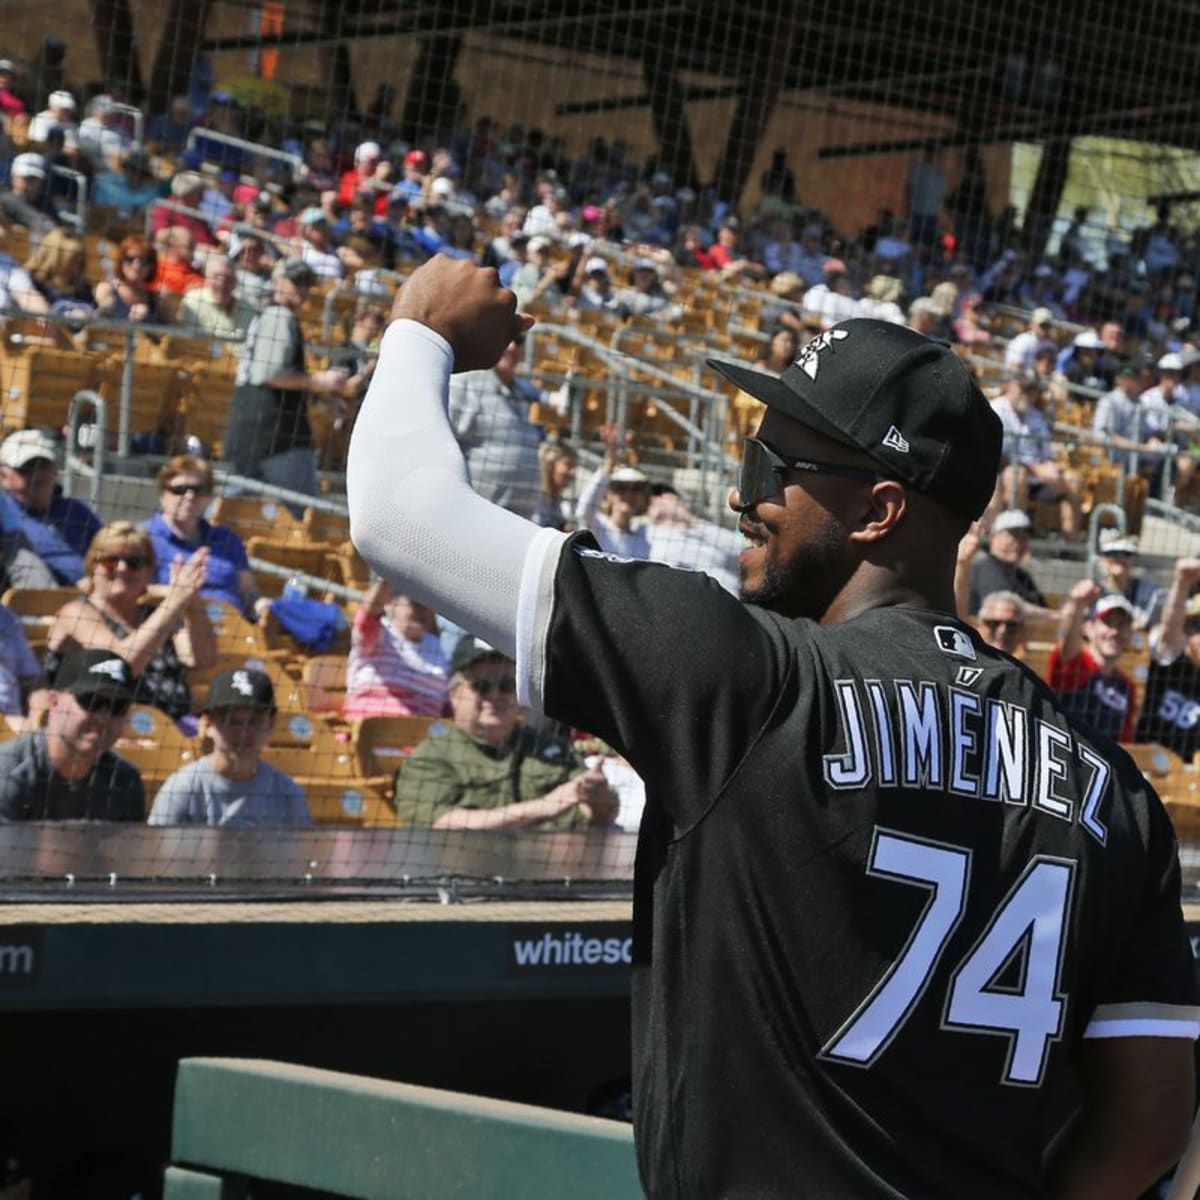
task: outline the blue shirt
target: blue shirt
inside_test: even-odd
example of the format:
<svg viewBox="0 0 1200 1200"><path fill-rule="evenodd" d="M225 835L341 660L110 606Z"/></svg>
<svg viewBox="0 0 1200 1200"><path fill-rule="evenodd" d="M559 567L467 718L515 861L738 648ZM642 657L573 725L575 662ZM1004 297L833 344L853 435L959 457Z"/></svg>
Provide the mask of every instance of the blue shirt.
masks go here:
<svg viewBox="0 0 1200 1200"><path fill-rule="evenodd" d="M42 560L60 583L66 585L76 583L84 574L84 554L102 523L86 503L56 493L47 511L39 515L30 514L8 492L0 491L0 531L7 535L19 535L30 550Z"/></svg>
<svg viewBox="0 0 1200 1200"><path fill-rule="evenodd" d="M231 530L200 519L194 542L185 539L169 528L161 511L144 523L153 545L156 561L157 583L169 583L171 564L178 555L187 558L202 546L208 546L210 553L205 585L201 590L203 595L225 600L241 612L246 608L237 586L238 572L249 569L246 550L239 536Z"/></svg>

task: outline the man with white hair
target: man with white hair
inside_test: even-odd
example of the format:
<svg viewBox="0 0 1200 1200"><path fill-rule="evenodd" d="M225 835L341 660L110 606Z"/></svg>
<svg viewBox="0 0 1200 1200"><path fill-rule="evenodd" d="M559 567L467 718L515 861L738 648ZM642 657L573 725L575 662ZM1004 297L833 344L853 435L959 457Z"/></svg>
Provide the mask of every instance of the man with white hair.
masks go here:
<svg viewBox="0 0 1200 1200"><path fill-rule="evenodd" d="M237 280L234 266L227 257L213 254L206 260L203 285L191 289L184 294L177 315L178 323L198 332L228 337L245 335L258 312L256 308L236 295Z"/></svg>
<svg viewBox="0 0 1200 1200"><path fill-rule="evenodd" d="M35 116L31 121L28 133L29 139L34 142L47 142L53 129L61 129L67 138L78 138L79 128L76 118L76 103L70 92L60 90L51 93L47 102L47 108Z"/></svg>
<svg viewBox="0 0 1200 1200"><path fill-rule="evenodd" d="M1050 332L1054 319L1054 314L1049 308L1039 307L1033 310L1027 329L1011 339L1005 350L1005 366L1011 370L1030 370L1034 368L1037 351L1042 344L1050 340Z"/></svg>
<svg viewBox="0 0 1200 1200"><path fill-rule="evenodd" d="M154 205L151 218L151 233L154 237L167 228L181 227L189 231L198 246L206 248L215 244L216 240L207 221L193 212L179 211L183 209L198 210L205 191L205 179L198 172L184 171L176 175L171 181L170 203L164 202Z"/></svg>
<svg viewBox="0 0 1200 1200"><path fill-rule="evenodd" d="M88 115L79 127L79 150L99 167L115 167L122 153L133 147L133 140L119 125L120 115L112 96L103 94L95 97L88 106Z"/></svg>

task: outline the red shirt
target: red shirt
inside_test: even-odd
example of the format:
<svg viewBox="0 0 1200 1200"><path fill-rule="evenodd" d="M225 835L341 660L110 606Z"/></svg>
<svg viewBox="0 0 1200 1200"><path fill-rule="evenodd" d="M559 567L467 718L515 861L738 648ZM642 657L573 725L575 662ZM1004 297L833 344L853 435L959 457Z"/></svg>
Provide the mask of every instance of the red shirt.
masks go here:
<svg viewBox="0 0 1200 1200"><path fill-rule="evenodd" d="M379 187L372 174L364 176L355 168L344 173L341 177L338 190L338 200L344 204L350 204L359 192L369 192L375 194L375 214L380 217L386 217L389 191L386 187Z"/></svg>
<svg viewBox="0 0 1200 1200"><path fill-rule="evenodd" d="M1085 647L1073 659L1065 660L1061 658L1061 646L1056 645L1049 657L1047 668L1047 681L1066 713L1094 730L1121 742L1133 741L1136 718L1136 690L1133 681L1117 667L1106 675L1099 660Z"/></svg>
<svg viewBox="0 0 1200 1200"><path fill-rule="evenodd" d="M151 290L181 294L190 288L204 283L204 277L188 264L167 261L164 257L159 257L155 278L150 285Z"/></svg>

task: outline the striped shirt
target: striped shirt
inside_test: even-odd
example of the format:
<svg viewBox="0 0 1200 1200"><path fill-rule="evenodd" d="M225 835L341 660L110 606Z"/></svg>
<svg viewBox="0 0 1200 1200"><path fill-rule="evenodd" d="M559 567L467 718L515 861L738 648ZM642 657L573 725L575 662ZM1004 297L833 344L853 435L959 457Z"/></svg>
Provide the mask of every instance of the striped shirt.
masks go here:
<svg viewBox="0 0 1200 1200"><path fill-rule="evenodd" d="M448 691L448 661L436 637L426 633L418 643L410 641L395 630L385 616L371 616L363 606L355 615L352 628L352 642L347 669L347 692L342 714L349 719L378 715L442 715Z"/></svg>

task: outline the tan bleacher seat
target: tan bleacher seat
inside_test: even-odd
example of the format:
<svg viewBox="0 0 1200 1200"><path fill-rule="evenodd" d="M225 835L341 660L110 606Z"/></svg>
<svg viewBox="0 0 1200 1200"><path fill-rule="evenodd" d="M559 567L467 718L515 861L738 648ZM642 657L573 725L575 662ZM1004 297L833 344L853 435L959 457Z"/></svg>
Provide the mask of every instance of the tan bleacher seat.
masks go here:
<svg viewBox="0 0 1200 1200"><path fill-rule="evenodd" d="M147 361L136 363L132 373L130 396L130 430L134 433L159 433L165 439L167 452L172 453L177 446L182 425L181 407L188 380L188 373L176 364ZM100 375L99 390L108 405L110 427L115 429L118 423L124 370L124 355L114 355L105 360Z"/></svg>
<svg viewBox="0 0 1200 1200"><path fill-rule="evenodd" d="M246 543L247 554L252 559L260 559L291 571L300 572L320 578L326 578L326 560L331 548L323 544L297 540L280 540L263 537L250 537ZM255 571L255 577L262 595L270 597L278 597L287 583L287 578L263 571Z"/></svg>
<svg viewBox="0 0 1200 1200"><path fill-rule="evenodd" d="M349 519L348 515L317 508L310 507L305 510L302 526L307 539L310 543L320 543L332 548L340 547L349 539L350 533Z"/></svg>
<svg viewBox="0 0 1200 1200"><path fill-rule="evenodd" d="M276 540L305 540L302 524L284 504L271 498L253 495L220 496L215 500L210 516L211 523L223 525L233 530L246 542L255 537L264 537Z"/></svg>
<svg viewBox="0 0 1200 1200"><path fill-rule="evenodd" d="M243 650L218 650L214 663L205 669L189 669L187 675L194 708L201 709L206 698L212 679L219 673L245 666L260 670L267 674L271 679L281 720L286 713L304 713L304 697L301 685L287 674L277 659L258 653L248 653Z"/></svg>
<svg viewBox="0 0 1200 1200"><path fill-rule="evenodd" d="M401 717L367 717L353 723L353 742L360 775L383 789L387 795L391 795L395 773L403 761L426 736L430 727L444 718L415 716Z"/></svg>
<svg viewBox="0 0 1200 1200"><path fill-rule="evenodd" d="M227 602L212 597L205 600L205 611L216 635L218 653L229 655L243 654L253 656L265 655L267 649L261 628L247 619L243 614Z"/></svg>
<svg viewBox="0 0 1200 1200"><path fill-rule="evenodd" d="M311 815L316 824L367 826L394 826L398 823L391 807L375 790L362 781L350 780L344 783L336 781L308 781L302 784L305 790Z"/></svg>
<svg viewBox="0 0 1200 1200"><path fill-rule="evenodd" d="M310 712L340 714L345 696L347 684L347 660L344 654L322 654L311 657L304 661L300 678L306 690L306 703Z"/></svg>
<svg viewBox="0 0 1200 1200"><path fill-rule="evenodd" d="M265 760L297 781L355 780L359 778L356 760L351 745L325 741L321 736L315 745L289 745L269 744L264 752Z"/></svg>
<svg viewBox="0 0 1200 1200"><path fill-rule="evenodd" d="M34 345L6 346L0 356L0 418L5 432L39 425L60 430L66 426L69 403L76 392L96 386L102 370L99 357L81 351ZM109 422L116 428L115 408Z"/></svg>
<svg viewBox="0 0 1200 1200"><path fill-rule="evenodd" d="M1182 841L1200 841L1200 770L1189 764L1183 764L1169 772L1165 777L1153 780L1154 785L1172 820L1178 837Z"/></svg>
<svg viewBox="0 0 1200 1200"><path fill-rule="evenodd" d="M26 639L37 654L44 649L50 628L57 613L69 600L78 599L80 592L74 587L57 587L53 588L12 588L4 592L1 603L20 618Z"/></svg>
<svg viewBox="0 0 1200 1200"><path fill-rule="evenodd" d="M148 807L164 780L176 770L201 756L199 745L183 733L171 718L159 709L144 705L134 705L130 711L121 735L114 747L115 753L133 763L141 774L145 788Z"/></svg>
<svg viewBox="0 0 1200 1200"><path fill-rule="evenodd" d="M223 447L223 439L235 384L236 370L236 359L231 356L203 360L189 359L189 377L182 403L182 438L194 436L200 439L211 458L219 458Z"/></svg>
<svg viewBox="0 0 1200 1200"><path fill-rule="evenodd" d="M1144 776L1156 782L1165 779L1171 774L1182 770L1185 765L1177 754L1157 743L1133 743L1123 747L1135 761Z"/></svg>

